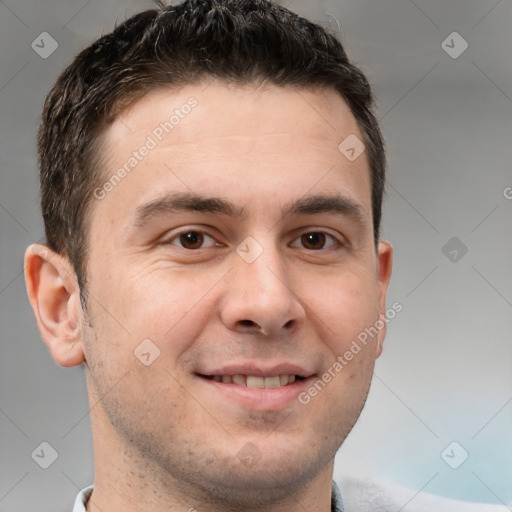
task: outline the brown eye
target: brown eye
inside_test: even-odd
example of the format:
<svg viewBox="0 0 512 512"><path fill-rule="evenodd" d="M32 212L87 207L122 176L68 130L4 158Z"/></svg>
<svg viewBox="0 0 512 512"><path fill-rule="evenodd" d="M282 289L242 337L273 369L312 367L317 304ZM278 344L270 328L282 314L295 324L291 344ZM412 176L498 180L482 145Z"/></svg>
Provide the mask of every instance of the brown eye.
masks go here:
<svg viewBox="0 0 512 512"><path fill-rule="evenodd" d="M178 238L181 246L187 249L197 249L201 247L204 241L204 234L195 231L191 231L186 233L181 234Z"/></svg>
<svg viewBox="0 0 512 512"><path fill-rule="evenodd" d="M316 251L323 250L343 245L332 235L322 231L314 231L305 233L299 236L291 245L293 247Z"/></svg>
<svg viewBox="0 0 512 512"><path fill-rule="evenodd" d="M326 241L326 237L325 233L317 232L310 233L306 233L301 236L301 241L303 245L306 249L315 250L323 249Z"/></svg>
<svg viewBox="0 0 512 512"><path fill-rule="evenodd" d="M189 230L177 234L166 243L171 245L175 245L184 249L191 250L195 250L209 248L221 245L211 236L200 231L193 230Z"/></svg>

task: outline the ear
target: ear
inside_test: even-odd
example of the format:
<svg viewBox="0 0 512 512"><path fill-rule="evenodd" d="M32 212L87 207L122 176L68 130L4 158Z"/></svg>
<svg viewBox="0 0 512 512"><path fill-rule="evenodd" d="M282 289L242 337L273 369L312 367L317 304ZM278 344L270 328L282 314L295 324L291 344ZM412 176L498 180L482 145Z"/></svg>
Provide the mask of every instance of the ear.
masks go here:
<svg viewBox="0 0 512 512"><path fill-rule="evenodd" d="M80 299L80 292L75 272L67 259L42 244L33 244L26 249L24 268L28 297L36 317L38 328L55 361L62 366L68 367L80 365L85 359L81 339L81 321L83 314Z"/></svg>
<svg viewBox="0 0 512 512"><path fill-rule="evenodd" d="M382 348L386 332L386 297L392 271L393 249L390 242L380 241L378 245L378 250L377 273L379 288L379 318L384 321L384 325L382 329L379 329L376 351L376 357L380 356L382 352Z"/></svg>

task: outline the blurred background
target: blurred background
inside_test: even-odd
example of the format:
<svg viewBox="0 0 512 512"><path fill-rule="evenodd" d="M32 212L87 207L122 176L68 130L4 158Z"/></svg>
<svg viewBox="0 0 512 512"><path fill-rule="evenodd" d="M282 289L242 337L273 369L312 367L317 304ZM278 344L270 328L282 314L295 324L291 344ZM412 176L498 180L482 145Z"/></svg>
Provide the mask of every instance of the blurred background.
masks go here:
<svg viewBox="0 0 512 512"><path fill-rule="evenodd" d="M383 238L392 242L396 253L388 305L398 302L404 307L389 323L383 354L379 360L365 410L336 458L335 478L342 486L354 476L398 485L410 490L401 510L412 510L422 492L458 500L512 506L512 66L512 0L293 0L280 3L338 33L350 57L364 70L373 85L388 150L389 180L384 212ZM148 1L52 0L2 0L0 8L0 512L70 512L77 492L93 482L92 444L84 373L81 368L66 369L56 366L40 338L25 292L22 257L27 245L44 237L39 207L35 136L44 97L60 72L81 49L131 15L152 6Z"/></svg>

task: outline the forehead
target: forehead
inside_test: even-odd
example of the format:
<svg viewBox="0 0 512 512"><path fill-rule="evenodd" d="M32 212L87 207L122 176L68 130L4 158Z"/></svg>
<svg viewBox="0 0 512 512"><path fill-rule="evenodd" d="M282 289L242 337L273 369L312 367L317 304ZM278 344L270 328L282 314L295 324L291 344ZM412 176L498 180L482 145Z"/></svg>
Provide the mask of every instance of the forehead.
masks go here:
<svg viewBox="0 0 512 512"><path fill-rule="evenodd" d="M338 148L348 136L362 138L358 125L347 104L335 90L324 88L297 88L268 85L232 85L214 81L189 85L179 89L164 89L152 91L123 112L103 134L102 150L105 161L103 183L109 190L100 207L117 200L119 208L135 209L145 201L153 199L167 189L187 189L200 193L205 188L219 197L237 191L240 200L252 200L258 189L265 194L264 182L268 184L268 192L276 195L304 195L308 188L323 186L325 190L334 187L357 200L370 209L370 181L368 164L365 153L352 162Z"/></svg>
<svg viewBox="0 0 512 512"><path fill-rule="evenodd" d="M178 88L159 88L151 91L122 112L109 130L109 137L113 137L133 122L140 128L153 129L155 121L168 120L174 112L182 120L188 115L187 100L192 98L197 101L201 115L201 123L194 123L194 136L199 137L210 134L214 125L216 134L231 134L234 125L241 135L259 133L278 127L285 128L288 134L313 134L320 137L337 132L341 125L358 131L357 123L348 106L339 93L332 88L324 87L302 87L282 86L266 83L244 84L233 84L217 80L189 84ZM193 134L182 128L179 133L174 133L175 137ZM175 118L174 123L188 127L188 123L177 123ZM300 115L301 122L297 125L297 115ZM339 119L340 115L344 118L340 125ZM229 115L222 115L219 119L218 114L229 113ZM247 113L255 114L248 118Z"/></svg>

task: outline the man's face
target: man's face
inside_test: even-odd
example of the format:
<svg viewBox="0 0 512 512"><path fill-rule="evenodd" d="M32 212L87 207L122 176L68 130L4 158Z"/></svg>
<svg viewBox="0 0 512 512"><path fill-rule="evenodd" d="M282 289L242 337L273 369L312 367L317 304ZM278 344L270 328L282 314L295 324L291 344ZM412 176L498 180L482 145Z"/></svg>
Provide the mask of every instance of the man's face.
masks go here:
<svg viewBox="0 0 512 512"><path fill-rule="evenodd" d="M359 415L369 388L374 362L380 350L375 336L307 403L299 399L350 347L354 339L384 313L391 249L383 243L376 252L373 240L370 176L365 153L351 162L337 147L351 133L363 139L349 108L336 92L281 88L231 87L215 82L151 93L121 115L105 133L103 150L106 158L105 181L117 173L114 187L104 187L93 200L87 273L89 297L84 342L90 396L101 403L92 409L93 428L131 457L143 455L146 463L158 473L225 498L226 493L249 495L276 485L286 492L332 466L332 458ZM128 174L117 172L132 157L136 159ZM178 108L168 134L159 124L169 120Z"/></svg>

